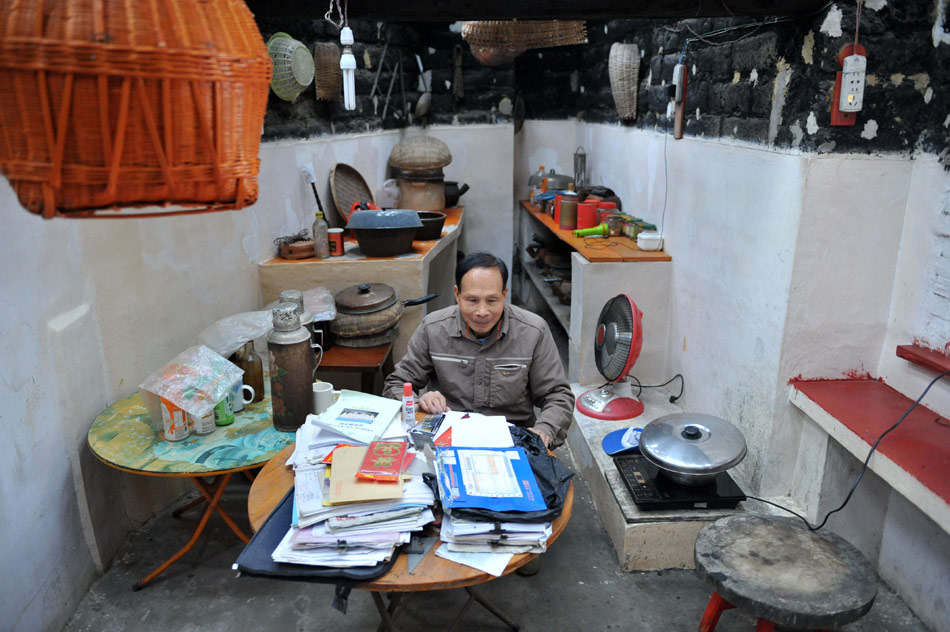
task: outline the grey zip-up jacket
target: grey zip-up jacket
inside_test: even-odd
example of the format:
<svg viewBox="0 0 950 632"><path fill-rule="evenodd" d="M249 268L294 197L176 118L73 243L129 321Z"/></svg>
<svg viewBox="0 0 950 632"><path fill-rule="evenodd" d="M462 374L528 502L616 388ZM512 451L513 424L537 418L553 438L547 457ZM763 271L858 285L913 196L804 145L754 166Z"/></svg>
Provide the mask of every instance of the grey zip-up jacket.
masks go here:
<svg viewBox="0 0 950 632"><path fill-rule="evenodd" d="M483 345L468 329L457 305L428 314L410 340L407 352L384 382L383 396L401 399L403 383L411 382L416 392L425 387L442 392L450 409L505 416L509 422L522 427L534 427L546 433L552 440L549 447L553 449L564 442L572 418L574 399L547 323L539 316L515 306L506 305L499 323ZM534 418L534 407L541 409L538 418Z"/></svg>

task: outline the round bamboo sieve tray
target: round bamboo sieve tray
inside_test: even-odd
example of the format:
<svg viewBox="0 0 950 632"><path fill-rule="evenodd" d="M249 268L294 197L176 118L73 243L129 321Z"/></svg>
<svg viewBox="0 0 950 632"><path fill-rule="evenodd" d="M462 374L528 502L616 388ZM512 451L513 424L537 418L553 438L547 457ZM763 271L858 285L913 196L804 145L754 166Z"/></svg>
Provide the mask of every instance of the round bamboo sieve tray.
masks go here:
<svg viewBox="0 0 950 632"><path fill-rule="evenodd" d="M258 153L271 73L271 60L250 11L241 0L224 0L143 2L134 0L54 0L27 2L0 0L0 167L28 211L47 217L94 217L100 210L170 204L201 207L106 215L124 217L190 213L241 208L257 200Z"/></svg>
<svg viewBox="0 0 950 632"><path fill-rule="evenodd" d="M527 49L534 48L544 48L587 43L586 23L582 21L532 20L512 20L508 21L465 21L462 27L462 38L473 48Z"/></svg>

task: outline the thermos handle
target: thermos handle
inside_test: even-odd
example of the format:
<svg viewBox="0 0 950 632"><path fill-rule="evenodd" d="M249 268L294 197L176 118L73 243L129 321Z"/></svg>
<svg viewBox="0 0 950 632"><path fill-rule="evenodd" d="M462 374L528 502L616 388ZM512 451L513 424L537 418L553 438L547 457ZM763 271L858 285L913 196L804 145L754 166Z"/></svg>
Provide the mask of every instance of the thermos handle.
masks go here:
<svg viewBox="0 0 950 632"><path fill-rule="evenodd" d="M321 345L315 342L311 342L311 347L316 350L318 350L317 358L315 364L315 366L312 372L312 376L315 380L315 375L322 361L323 353L323 349Z"/></svg>

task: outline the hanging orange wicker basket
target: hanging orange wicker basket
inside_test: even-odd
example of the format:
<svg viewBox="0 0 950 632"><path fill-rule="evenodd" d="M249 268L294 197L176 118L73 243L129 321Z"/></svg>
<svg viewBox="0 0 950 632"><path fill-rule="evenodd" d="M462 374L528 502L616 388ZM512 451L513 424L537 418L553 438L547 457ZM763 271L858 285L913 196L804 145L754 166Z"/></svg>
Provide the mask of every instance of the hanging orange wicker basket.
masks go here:
<svg viewBox="0 0 950 632"><path fill-rule="evenodd" d="M238 209L256 201L258 193L259 145L273 64L248 7L240 0L30 0L0 0L0 167L26 209L47 218L107 216L134 217ZM97 214L102 209L173 205L197 208Z"/></svg>

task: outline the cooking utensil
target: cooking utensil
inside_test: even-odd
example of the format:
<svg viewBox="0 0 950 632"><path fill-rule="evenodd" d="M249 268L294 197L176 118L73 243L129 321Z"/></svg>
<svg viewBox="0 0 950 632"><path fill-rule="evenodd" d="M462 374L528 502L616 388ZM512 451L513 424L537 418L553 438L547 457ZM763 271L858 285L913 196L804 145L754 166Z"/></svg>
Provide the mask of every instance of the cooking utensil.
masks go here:
<svg viewBox="0 0 950 632"><path fill-rule="evenodd" d="M415 211L404 209L389 209L387 210L368 210L352 213L346 227L353 230L361 251L367 256L386 257L393 256L411 251L416 229L423 225Z"/></svg>
<svg viewBox="0 0 950 632"><path fill-rule="evenodd" d="M417 102L415 109L415 116L422 119L427 113L431 105L431 94L429 90L429 86L425 76L425 71L424 71L420 56L416 54L416 58L425 90Z"/></svg>
<svg viewBox="0 0 950 632"><path fill-rule="evenodd" d="M338 336L366 336L379 334L394 326L399 322L406 307L423 304L439 296L438 292L415 299L399 301L395 290L389 285L378 283L368 283L349 287L336 294L334 298L337 305L337 316L331 324L331 331Z"/></svg>
<svg viewBox="0 0 950 632"><path fill-rule="evenodd" d="M450 208L457 206L460 198L470 188L468 184L462 184L460 188L458 182L454 181L444 181L445 207Z"/></svg>
<svg viewBox="0 0 950 632"><path fill-rule="evenodd" d="M677 413L657 418L645 425L640 438L640 450L645 458L659 468L662 474L674 482L689 486L704 486L713 483L719 473L727 470L739 463L747 453L746 442L741 432L728 421L715 416L697 413Z"/></svg>
<svg viewBox="0 0 950 632"><path fill-rule="evenodd" d="M446 217L445 213L433 211L418 211L417 213L422 223L422 227L417 229L415 235L415 240L434 240L440 238Z"/></svg>

